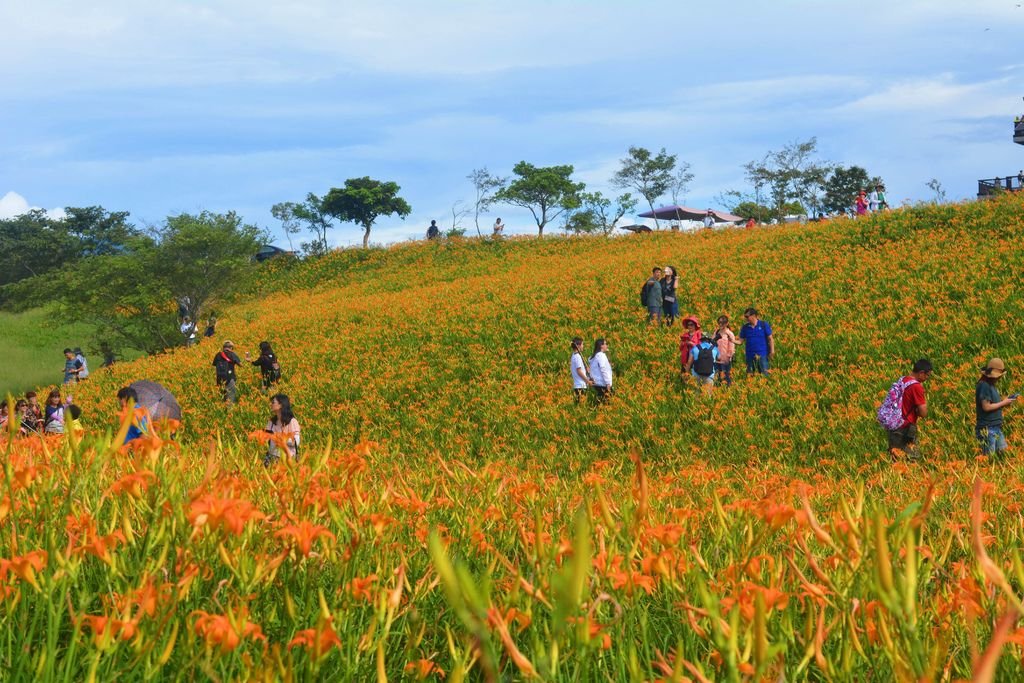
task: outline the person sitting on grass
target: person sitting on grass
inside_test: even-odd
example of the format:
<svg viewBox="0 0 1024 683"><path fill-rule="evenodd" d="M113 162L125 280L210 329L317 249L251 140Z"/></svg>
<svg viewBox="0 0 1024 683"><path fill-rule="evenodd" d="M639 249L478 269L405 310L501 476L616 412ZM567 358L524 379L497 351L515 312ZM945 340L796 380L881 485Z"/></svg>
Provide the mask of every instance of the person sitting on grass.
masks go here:
<svg viewBox="0 0 1024 683"><path fill-rule="evenodd" d="M1006 398L1001 397L995 383L1007 372L1004 362L998 358L992 358L982 370L982 375L976 386L976 420L975 435L985 456L1000 456L1008 447L1003 431L1003 408L1015 405L1018 395L1014 394Z"/></svg>

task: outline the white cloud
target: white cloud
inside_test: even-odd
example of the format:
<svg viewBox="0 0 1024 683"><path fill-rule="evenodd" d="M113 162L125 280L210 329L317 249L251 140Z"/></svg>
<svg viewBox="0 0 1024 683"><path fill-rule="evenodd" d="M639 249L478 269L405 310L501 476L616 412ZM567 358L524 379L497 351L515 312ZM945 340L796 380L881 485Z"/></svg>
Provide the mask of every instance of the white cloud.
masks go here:
<svg viewBox="0 0 1024 683"><path fill-rule="evenodd" d="M966 118L979 118L993 116L1005 116L1015 108L1017 96L1013 93L1014 81L1011 77L973 83L958 82L953 74L942 74L931 78L895 82L880 90L838 107L837 112L860 114L869 113L931 112L935 117Z"/></svg>
<svg viewBox="0 0 1024 683"><path fill-rule="evenodd" d="M26 199L16 192L10 191L0 198L0 219L4 219L11 218L25 214L32 210L38 209L39 207L30 206ZM55 219L60 219L65 218L66 214L63 208L53 208L46 211L47 215Z"/></svg>

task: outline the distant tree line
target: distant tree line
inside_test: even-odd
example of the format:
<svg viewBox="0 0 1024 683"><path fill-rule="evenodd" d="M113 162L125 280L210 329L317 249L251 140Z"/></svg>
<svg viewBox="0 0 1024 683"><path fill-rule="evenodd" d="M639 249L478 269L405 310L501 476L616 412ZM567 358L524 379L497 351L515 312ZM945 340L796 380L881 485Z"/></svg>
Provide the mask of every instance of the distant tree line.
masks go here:
<svg viewBox="0 0 1024 683"><path fill-rule="evenodd" d="M232 212L169 216L162 225L142 230L128 222L128 212L112 212L96 206L66 209L66 216L56 219L39 210L0 222L0 307L15 310L46 304L63 318L90 321L100 328L98 344L107 348L130 347L151 353L183 342L182 319L198 326L212 303L243 285L256 267L252 257L267 235ZM662 148L656 152L638 146L630 147L608 184L624 193L612 198L586 188L571 165L536 166L524 160L514 165L507 176L494 175L486 168L474 169L467 177L475 191L472 203L456 202L451 208L451 235L462 234L461 220L471 214L478 235L482 235L479 218L498 204L518 207L530 213L541 237L551 225L570 234L610 234L623 217L634 212L642 200L651 210L665 197L681 204L694 178L690 165ZM845 167L818 160L816 138L787 145L743 166L752 191L730 190L719 198L735 214L763 222L793 214L848 212L858 190L881 182L859 166ZM362 247L368 248L373 227L381 216L407 217L413 211L395 182L363 177L350 179L320 195L310 191L303 200L275 203L270 212L280 223L294 252L293 236L305 233L311 237L298 245L305 255L316 257L330 251L330 231L339 223L352 223L362 230Z"/></svg>

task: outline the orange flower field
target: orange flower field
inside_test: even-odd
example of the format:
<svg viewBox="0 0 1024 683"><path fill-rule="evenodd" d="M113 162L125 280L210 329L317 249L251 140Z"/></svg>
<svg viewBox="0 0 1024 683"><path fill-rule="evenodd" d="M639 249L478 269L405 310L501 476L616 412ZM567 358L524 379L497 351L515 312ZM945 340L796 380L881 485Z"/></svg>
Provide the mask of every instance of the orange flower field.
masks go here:
<svg viewBox="0 0 1024 683"><path fill-rule="evenodd" d="M983 203L903 209L867 219L755 229L604 237L448 241L339 252L317 261L269 264L252 290L222 308L217 339L97 372L73 390L86 430L83 437L3 438L4 480L0 490L0 668L3 680L560 680L567 681L1020 680L1024 675L1024 473L1015 408L1006 409L1010 453L997 462L981 457L973 435L974 388L986 359L999 355L1012 370L999 386L1004 395L1022 389L1015 376L1024 366L1024 198L1009 196ZM706 323L755 305L775 329L777 351L770 378L749 377L734 365L734 383L705 396L678 375L678 328L647 328L636 295L653 265L674 265L681 274L680 309ZM262 466L268 408L255 367L240 367L239 405L229 411L219 400L211 359L226 338L252 353L264 338L274 345L303 435L299 461ZM891 460L874 414L889 385L922 356L935 363L920 439L921 461ZM174 391L186 413L172 440L166 425L125 449L115 393L120 386L145 377ZM617 392L606 406L574 405L568 367L570 338L608 338Z"/></svg>

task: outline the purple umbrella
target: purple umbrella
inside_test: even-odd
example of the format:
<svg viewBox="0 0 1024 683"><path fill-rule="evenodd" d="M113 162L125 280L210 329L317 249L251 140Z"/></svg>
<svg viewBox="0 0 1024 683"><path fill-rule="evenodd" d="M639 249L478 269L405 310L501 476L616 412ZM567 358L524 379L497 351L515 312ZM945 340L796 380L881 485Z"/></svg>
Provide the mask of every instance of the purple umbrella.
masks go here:
<svg viewBox="0 0 1024 683"><path fill-rule="evenodd" d="M130 384L129 388L134 389L138 397L139 406L147 409L153 420L171 419L180 421L182 416L181 409L174 396L164 387L158 383L146 380L138 380Z"/></svg>

